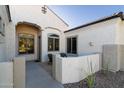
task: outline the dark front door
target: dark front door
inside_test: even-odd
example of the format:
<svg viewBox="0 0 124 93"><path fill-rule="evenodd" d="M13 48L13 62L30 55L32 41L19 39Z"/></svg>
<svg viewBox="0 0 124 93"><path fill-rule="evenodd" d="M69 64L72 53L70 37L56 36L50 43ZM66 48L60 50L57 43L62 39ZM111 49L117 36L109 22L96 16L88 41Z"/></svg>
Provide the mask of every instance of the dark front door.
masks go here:
<svg viewBox="0 0 124 93"><path fill-rule="evenodd" d="M38 50L39 48L38 53L38 60L41 61L41 36L38 36Z"/></svg>

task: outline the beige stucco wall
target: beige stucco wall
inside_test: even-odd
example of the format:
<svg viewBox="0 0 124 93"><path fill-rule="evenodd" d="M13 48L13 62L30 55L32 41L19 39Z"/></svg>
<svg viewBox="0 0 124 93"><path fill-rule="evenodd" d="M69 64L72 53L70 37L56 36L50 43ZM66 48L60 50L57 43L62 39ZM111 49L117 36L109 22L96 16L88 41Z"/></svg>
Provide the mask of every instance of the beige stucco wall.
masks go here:
<svg viewBox="0 0 124 93"><path fill-rule="evenodd" d="M124 20L123 22L120 18L117 22L118 26L117 24L117 32L116 33L117 37L116 41L118 45L119 44L123 45L124 43L124 35L123 37L124 31Z"/></svg>
<svg viewBox="0 0 124 93"><path fill-rule="evenodd" d="M55 58L53 62L53 68L54 66L53 73L55 80L56 80L62 83L62 84L71 83L78 82L83 79L87 77L87 76L100 70L101 70L100 59L100 54L91 54L93 55L88 55L76 57L68 57L63 58L58 55L54 55L54 59ZM92 66L92 70L91 68Z"/></svg>
<svg viewBox="0 0 124 93"><path fill-rule="evenodd" d="M124 71L124 20L123 22L120 18L117 22L117 29L116 33L117 39L116 40L116 44L118 44L119 50L118 49L119 52L117 56L119 56L118 62L120 65L120 70L123 71Z"/></svg>
<svg viewBox="0 0 124 93"><path fill-rule="evenodd" d="M108 45L104 45L103 48L103 68L114 72L119 71L119 70L124 71L124 45L118 44L112 44Z"/></svg>
<svg viewBox="0 0 124 93"><path fill-rule="evenodd" d="M9 61L5 62L4 60L4 62L0 62L0 88L14 88L12 87L19 88L24 88L26 84L26 71L25 58L23 57L15 57L13 61Z"/></svg>
<svg viewBox="0 0 124 93"><path fill-rule="evenodd" d="M14 56L15 58L15 32L13 31L15 31L13 23L9 22L8 15L7 14L6 7L4 5L0 5L0 17L1 17L3 22L5 25L5 30L4 35L3 37L0 33L0 61L6 61L11 60Z"/></svg>
<svg viewBox="0 0 124 93"><path fill-rule="evenodd" d="M34 27L26 25L25 25L21 24L23 25L18 25L16 28L16 56L23 56L27 59L25 60L37 60L38 58L38 34L39 30ZM18 55L18 34L21 33L34 35L34 54L30 54Z"/></svg>
<svg viewBox="0 0 124 93"><path fill-rule="evenodd" d="M5 37L0 34L0 61L4 61L6 57L5 48ZM0 6L0 16L3 22L6 24L8 23L8 22L7 18L8 20L7 15L6 11L5 6ZM3 12L4 12L4 13L3 14Z"/></svg>
<svg viewBox="0 0 124 93"><path fill-rule="evenodd" d="M25 88L26 86L26 67L25 58L23 57L16 57L15 59L14 57L13 66L13 87L16 88Z"/></svg>
<svg viewBox="0 0 124 93"><path fill-rule="evenodd" d="M13 62L0 62L0 88L12 88L13 86Z"/></svg>
<svg viewBox="0 0 124 93"><path fill-rule="evenodd" d="M85 53L101 52L102 52L102 46L105 44L115 44L117 27L117 21L120 19L116 18L114 19L113 19L99 23L89 26L82 28L72 31L65 33L66 38L72 36L77 36L77 49L78 55L83 55ZM88 43L92 42L93 44L93 46L89 46L91 45Z"/></svg>
<svg viewBox="0 0 124 93"><path fill-rule="evenodd" d="M5 33L5 37L6 43L5 42L6 54L6 61L11 60L16 56L15 52L16 46L15 44L16 40L16 35L15 30L16 32L15 27L15 26L11 21L7 26Z"/></svg>
<svg viewBox="0 0 124 93"><path fill-rule="evenodd" d="M120 59L119 57L120 66L120 70L123 71L124 71L124 45L120 45L119 48L119 55Z"/></svg>
<svg viewBox="0 0 124 93"><path fill-rule="evenodd" d="M116 44L106 44L108 45L103 45L103 69L108 70L115 72L120 70L120 59L121 61L120 57L121 59L120 55L121 51L120 50L120 45Z"/></svg>

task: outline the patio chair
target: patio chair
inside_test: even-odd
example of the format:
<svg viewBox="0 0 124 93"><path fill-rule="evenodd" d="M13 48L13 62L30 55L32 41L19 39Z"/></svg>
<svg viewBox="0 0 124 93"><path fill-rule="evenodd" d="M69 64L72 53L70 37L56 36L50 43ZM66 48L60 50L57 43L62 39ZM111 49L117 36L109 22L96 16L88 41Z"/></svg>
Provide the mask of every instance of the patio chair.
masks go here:
<svg viewBox="0 0 124 93"><path fill-rule="evenodd" d="M67 57L67 54L65 53L60 53L60 56L63 57Z"/></svg>
<svg viewBox="0 0 124 93"><path fill-rule="evenodd" d="M53 57L52 54L48 54L48 61L49 59L48 64L52 64Z"/></svg>

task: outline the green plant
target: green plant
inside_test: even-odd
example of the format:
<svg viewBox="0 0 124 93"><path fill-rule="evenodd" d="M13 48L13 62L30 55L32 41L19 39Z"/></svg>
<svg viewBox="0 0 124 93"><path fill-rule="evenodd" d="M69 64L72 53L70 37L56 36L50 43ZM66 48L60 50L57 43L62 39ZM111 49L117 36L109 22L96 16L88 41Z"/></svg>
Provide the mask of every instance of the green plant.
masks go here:
<svg viewBox="0 0 124 93"><path fill-rule="evenodd" d="M86 79L88 87L90 88L94 87L95 79L95 74L93 72L92 62L90 62L89 67L91 76L90 74Z"/></svg>
<svg viewBox="0 0 124 93"><path fill-rule="evenodd" d="M94 72L96 65L95 65L93 69L93 66L92 61L91 63L87 57L88 67L87 66L88 70L83 69L83 71L87 77L86 78L86 83L89 88L93 88L95 84L95 76ZM83 83L83 79L81 82L80 80L80 87L82 87Z"/></svg>
<svg viewBox="0 0 124 93"><path fill-rule="evenodd" d="M95 75L91 74L93 75L90 75L86 78L87 84L89 88L93 88L95 83Z"/></svg>

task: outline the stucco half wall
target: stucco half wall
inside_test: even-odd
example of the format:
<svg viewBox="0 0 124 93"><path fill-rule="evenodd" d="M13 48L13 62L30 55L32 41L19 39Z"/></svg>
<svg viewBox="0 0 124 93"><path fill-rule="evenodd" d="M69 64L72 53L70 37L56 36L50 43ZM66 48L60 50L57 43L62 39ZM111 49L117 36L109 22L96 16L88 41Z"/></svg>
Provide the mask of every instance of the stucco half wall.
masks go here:
<svg viewBox="0 0 124 93"><path fill-rule="evenodd" d="M121 70L119 71L124 71L124 45L119 44L121 45L117 44L106 44L108 45L104 45L103 48L103 68L114 72Z"/></svg>

